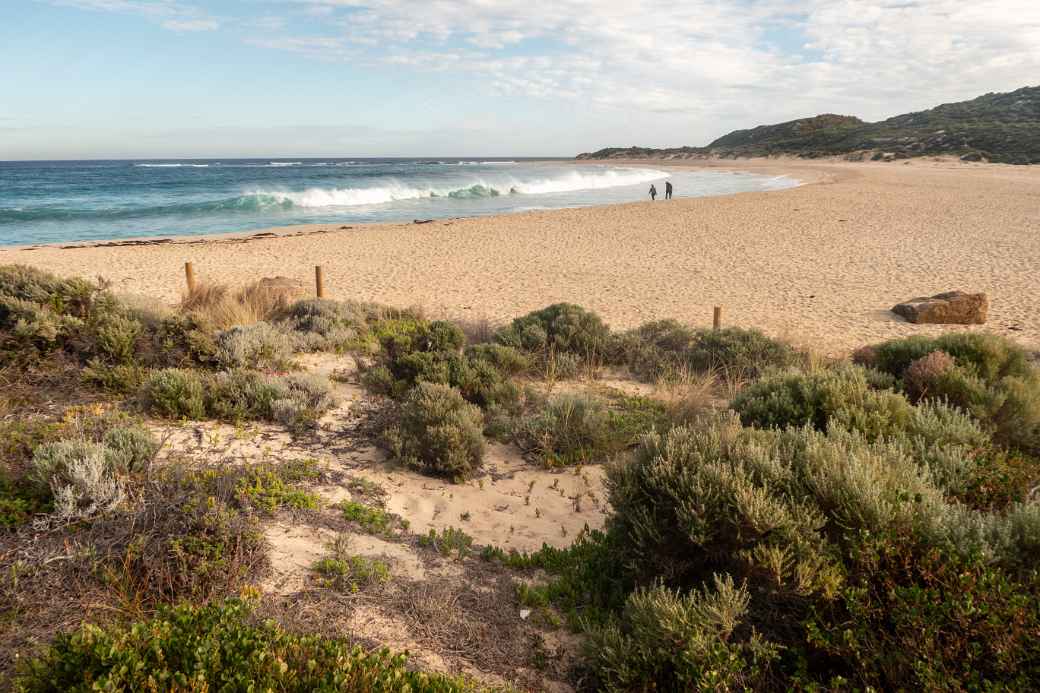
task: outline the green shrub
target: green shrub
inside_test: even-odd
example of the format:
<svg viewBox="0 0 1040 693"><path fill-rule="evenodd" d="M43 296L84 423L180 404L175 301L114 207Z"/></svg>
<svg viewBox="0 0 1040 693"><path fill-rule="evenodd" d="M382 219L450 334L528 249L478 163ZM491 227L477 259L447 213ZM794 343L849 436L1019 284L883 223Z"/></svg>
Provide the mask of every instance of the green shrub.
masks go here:
<svg viewBox="0 0 1040 693"><path fill-rule="evenodd" d="M473 544L473 538L463 531L454 527L446 527L439 534L436 529L430 529L427 535L419 536L420 545L433 548L445 556L455 555L458 560L468 556Z"/></svg>
<svg viewBox="0 0 1040 693"><path fill-rule="evenodd" d="M526 453L533 455L550 465L566 465L603 461L635 445L642 435L653 430L663 430L670 426L665 406L659 402L641 397L618 396L608 400L586 395L565 394L543 399L532 398L531 411L517 420L512 429L514 442Z"/></svg>
<svg viewBox="0 0 1040 693"><path fill-rule="evenodd" d="M218 605L163 607L151 621L106 628L86 624L73 633L61 634L41 656L25 664L15 683L16 690L31 693L50 691L123 690L273 690L302 693L312 691L372 691L424 693L443 693L475 690L461 679L410 671L403 656L392 656L385 650L371 653L340 639L290 634L270 621L257 622L247 605L234 599Z"/></svg>
<svg viewBox="0 0 1040 693"><path fill-rule="evenodd" d="M121 364L129 364L133 362L137 351L138 339L142 332L142 326L137 320L117 314L106 314L94 324L94 348L103 358L112 363Z"/></svg>
<svg viewBox="0 0 1040 693"><path fill-rule="evenodd" d="M241 507L257 510L265 514L273 514L277 509L309 510L318 509L320 502L315 494L295 487L295 483L317 477L316 464L312 461L304 461L299 463L288 463L280 465L255 465L244 468L233 473L235 479L234 492L236 501Z"/></svg>
<svg viewBox="0 0 1040 693"><path fill-rule="evenodd" d="M889 373L898 378L903 378L907 370L913 362L937 351L944 352L953 358L956 363L990 386L1006 376L1024 377L1031 373L1026 352L1015 344L1000 336L981 332L953 332L935 337L917 336L894 340L875 345L858 354L858 359L868 365Z"/></svg>
<svg viewBox="0 0 1040 693"><path fill-rule="evenodd" d="M1000 404L991 415L990 419L995 429L994 438L1010 447L1019 449L1034 455L1040 455L1040 374L1034 373L1028 376L1010 376L1000 382Z"/></svg>
<svg viewBox="0 0 1040 693"><path fill-rule="evenodd" d="M323 586L345 592L356 593L367 587L387 581L390 576L390 569L386 562L349 553L349 538L345 535L339 535L330 547L330 554L317 561L312 568L318 575Z"/></svg>
<svg viewBox="0 0 1040 693"><path fill-rule="evenodd" d="M878 344L860 353L857 358L901 378L910 397L945 400L967 411L991 429L996 443L1031 454L1040 454L1040 372L1030 364L1025 351L1006 339L987 333L951 333L935 338L915 337Z"/></svg>
<svg viewBox="0 0 1040 693"><path fill-rule="evenodd" d="M810 426L824 431L832 424L856 431L873 438L905 429L912 414L912 407L902 395L888 391L877 391L870 387L863 369L849 366L810 372L793 371L783 372L767 376L743 389L732 402L732 407L739 415L745 425L763 428L778 428Z"/></svg>
<svg viewBox="0 0 1040 693"><path fill-rule="evenodd" d="M1040 591L1035 583L1026 586L1009 578L1008 574L978 559L966 559L934 550L919 553L903 539L865 537L857 549L849 582L835 603L820 606L807 626L811 646L820 651L819 659L833 663L832 682L839 676L845 688L884 690L908 689L937 690L1031 690L1040 678Z"/></svg>
<svg viewBox="0 0 1040 693"><path fill-rule="evenodd" d="M561 395L547 400L542 408L520 420L514 431L516 442L523 450L551 463L572 464L591 461L612 447L612 434L608 409L602 401L588 396L574 395Z"/></svg>
<svg viewBox="0 0 1040 693"><path fill-rule="evenodd" d="M734 638L734 631L746 621L750 596L742 586L736 586L731 578L716 576L713 587L682 594L660 587L638 590L629 595L618 622L594 629L587 649L601 691L665 690L688 691L757 690L766 684L769 664L778 657L780 647L765 640L752 630L749 638Z"/></svg>
<svg viewBox="0 0 1040 693"><path fill-rule="evenodd" d="M84 381L89 384L94 385L110 392L121 394L131 394L139 391L151 373L148 369L136 364L108 364L95 357L89 361L82 371Z"/></svg>
<svg viewBox="0 0 1040 693"><path fill-rule="evenodd" d="M510 376L519 374L529 369L531 365L531 358L514 347L491 343L471 345L465 349L465 354L471 363L486 362L504 376Z"/></svg>
<svg viewBox="0 0 1040 693"><path fill-rule="evenodd" d="M558 354L563 353L572 354L584 360L599 360L607 355L610 343L610 332L598 315L579 306L560 302L514 320L510 326L499 331L494 337L498 343L528 352L544 353L551 350Z"/></svg>
<svg viewBox="0 0 1040 693"><path fill-rule="evenodd" d="M480 466L484 456L483 419L479 408L467 402L456 389L440 384L420 382L412 389L401 406L399 423L386 431L385 440L393 456L423 471L456 479L465 478Z"/></svg>
<svg viewBox="0 0 1040 693"><path fill-rule="evenodd" d="M712 372L734 381L754 379L767 369L792 366L798 357L792 348L757 331L738 328L728 328L719 330L693 329L672 320L663 320L645 324L619 336L614 345L614 359L628 366L635 375L645 381L652 381L680 372Z"/></svg>
<svg viewBox="0 0 1040 693"><path fill-rule="evenodd" d="M394 517L381 508L369 506L356 501L342 501L339 506L342 510L345 519L358 523L368 534L390 534L396 523Z"/></svg>
<svg viewBox="0 0 1040 693"><path fill-rule="evenodd" d="M290 361L296 344L290 334L269 323L261 321L250 325L233 327L216 335L216 361L219 366L226 369L249 368L282 370L286 368Z"/></svg>
<svg viewBox="0 0 1040 693"><path fill-rule="evenodd" d="M128 471L138 471L148 464L154 458L160 447L160 443L148 429L138 425L116 426L106 432L102 440L116 469Z"/></svg>
<svg viewBox="0 0 1040 693"><path fill-rule="evenodd" d="M982 689L1028 680L1040 661L1029 634L1034 627L1016 620L1023 612L997 605L984 592L992 587L1017 606L1037 590L1034 555L1040 545L1040 503L1012 503L1000 512L978 512L948 494L922 454L932 444L967 445L981 433L958 411L938 405L906 435L869 441L860 434L833 427L826 433L806 428L780 432L743 429L732 422L695 430L677 427L666 436L647 436L631 461L618 461L608 468L609 501L615 513L607 520L615 559L635 585L660 585L681 592L704 589L714 573L747 581L748 620L763 637L799 655L775 661L789 681L829 685L868 684L883 689L930 688L948 671L961 682L979 681ZM1000 623L1014 642L992 644L1004 657L978 679L971 678L969 661L990 655L973 643L1001 629ZM635 670L671 666L670 649L653 654ZM727 645L750 646L752 634L739 627ZM814 613L821 618L817 626L802 629L793 625L809 621ZM876 553L888 554L895 546L899 553L879 563ZM975 634L962 639L957 622ZM713 660L705 655L695 659L709 668ZM638 652L638 644L615 639ZM965 661L964 648L975 647Z"/></svg>
<svg viewBox="0 0 1040 693"><path fill-rule="evenodd" d="M230 421L265 420L280 423L296 433L315 427L320 416L335 404L328 379L316 376L297 375L271 377L255 371L241 369L213 374L177 369L166 369L153 373L143 386L141 398L146 408L158 415L173 418L203 419L207 417Z"/></svg>
<svg viewBox="0 0 1040 693"><path fill-rule="evenodd" d="M153 372L143 385L141 395L146 408L158 415L175 419L185 418L192 419L203 419L206 414L205 390L202 378L195 371L170 368Z"/></svg>
<svg viewBox="0 0 1040 693"><path fill-rule="evenodd" d="M69 315L82 319L88 318L99 291L97 284L79 278L63 279L42 270L22 265L0 266L0 295L51 309L56 314ZM11 327L3 310L0 307L0 326Z"/></svg>

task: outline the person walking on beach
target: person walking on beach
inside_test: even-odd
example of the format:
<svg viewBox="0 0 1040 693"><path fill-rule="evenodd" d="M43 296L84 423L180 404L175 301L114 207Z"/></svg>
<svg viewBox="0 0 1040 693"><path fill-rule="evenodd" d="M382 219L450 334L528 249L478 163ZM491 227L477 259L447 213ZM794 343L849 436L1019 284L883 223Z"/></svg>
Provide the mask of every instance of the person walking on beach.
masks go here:
<svg viewBox="0 0 1040 693"><path fill-rule="evenodd" d="M665 186L665 199L672 199L673 191L673 187L670 181L666 181Z"/></svg>
<svg viewBox="0 0 1040 693"><path fill-rule="evenodd" d="M657 192L655 187L652 183L649 190L649 194L653 202L656 198Z"/></svg>

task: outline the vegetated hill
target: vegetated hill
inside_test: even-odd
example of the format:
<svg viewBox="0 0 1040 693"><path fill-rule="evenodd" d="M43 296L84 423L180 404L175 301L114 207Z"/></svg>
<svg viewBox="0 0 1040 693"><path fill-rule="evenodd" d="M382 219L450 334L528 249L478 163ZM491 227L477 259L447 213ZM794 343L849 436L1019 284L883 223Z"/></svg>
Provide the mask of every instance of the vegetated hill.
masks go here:
<svg viewBox="0 0 1040 693"><path fill-rule="evenodd" d="M610 148L579 155L579 159L642 158L723 158L780 155L794 155L807 158L842 156L851 159L896 159L927 155L959 155L963 159L1019 164L1040 163L1040 87L1025 87L1009 93L990 93L968 101L944 104L928 110L900 115L871 124L852 116L828 114L731 132L703 147L686 147L665 149L629 148Z"/></svg>

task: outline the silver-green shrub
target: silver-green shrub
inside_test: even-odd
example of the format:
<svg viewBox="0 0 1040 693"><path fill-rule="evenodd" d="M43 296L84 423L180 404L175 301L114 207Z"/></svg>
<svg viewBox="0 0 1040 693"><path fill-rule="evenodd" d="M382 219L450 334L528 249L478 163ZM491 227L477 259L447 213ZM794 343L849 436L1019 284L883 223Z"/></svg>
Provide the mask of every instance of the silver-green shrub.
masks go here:
<svg viewBox="0 0 1040 693"><path fill-rule="evenodd" d="M296 347L296 342L293 336L277 326L262 321L250 325L236 326L216 334L216 361L219 366L226 369L242 368L283 369L289 362Z"/></svg>
<svg viewBox="0 0 1040 693"><path fill-rule="evenodd" d="M399 422L385 432L384 439L391 453L398 459L425 472L460 479L469 476L482 462L485 449L483 433L483 417L479 408L465 400L457 389L441 384L419 382L408 394L401 405Z"/></svg>
<svg viewBox="0 0 1040 693"><path fill-rule="evenodd" d="M65 440L39 446L34 452L32 463L32 476L36 482L50 488L54 498L53 516L60 521L72 521L89 518L117 507L125 500L125 489L116 466L116 457L106 445L82 440Z"/></svg>

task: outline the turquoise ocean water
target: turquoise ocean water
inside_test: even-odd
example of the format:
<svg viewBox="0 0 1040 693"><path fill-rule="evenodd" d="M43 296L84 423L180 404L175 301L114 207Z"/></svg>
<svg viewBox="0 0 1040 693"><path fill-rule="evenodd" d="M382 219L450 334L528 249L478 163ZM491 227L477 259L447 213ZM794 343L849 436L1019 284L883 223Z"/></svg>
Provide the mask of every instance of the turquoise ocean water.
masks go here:
<svg viewBox="0 0 1040 693"><path fill-rule="evenodd" d="M790 178L715 171L668 171L646 166L580 164L499 158L492 159L299 159L0 162L0 244L15 245L232 232L303 223L356 223L478 216L534 210L607 204L645 199L651 182L663 195L665 179L674 182L676 197L715 195L783 188L798 184Z"/></svg>

